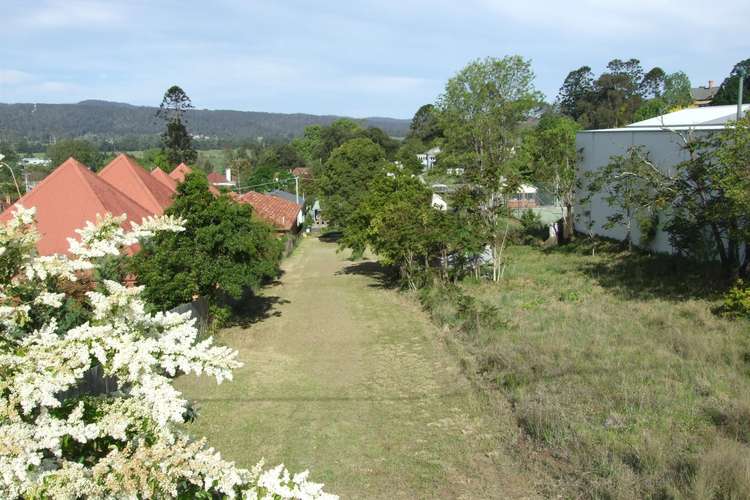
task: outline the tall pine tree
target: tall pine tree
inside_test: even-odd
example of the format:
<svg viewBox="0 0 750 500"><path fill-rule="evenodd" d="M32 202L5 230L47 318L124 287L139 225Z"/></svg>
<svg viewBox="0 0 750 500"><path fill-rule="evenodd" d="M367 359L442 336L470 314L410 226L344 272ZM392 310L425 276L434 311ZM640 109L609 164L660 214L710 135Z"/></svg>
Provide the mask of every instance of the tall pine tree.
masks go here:
<svg viewBox="0 0 750 500"><path fill-rule="evenodd" d="M162 102L156 116L166 122L166 128L161 137L162 149L171 165L176 165L180 163L193 163L197 158L197 153L192 144L192 139L186 128L185 114L188 110L193 108L190 98L179 86L174 85L165 92Z"/></svg>

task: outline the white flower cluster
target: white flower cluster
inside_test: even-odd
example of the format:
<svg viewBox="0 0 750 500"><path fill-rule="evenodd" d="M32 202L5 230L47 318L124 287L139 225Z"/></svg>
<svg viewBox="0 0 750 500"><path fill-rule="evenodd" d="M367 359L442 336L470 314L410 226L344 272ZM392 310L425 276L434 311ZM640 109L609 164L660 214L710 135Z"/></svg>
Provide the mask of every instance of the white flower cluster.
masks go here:
<svg viewBox="0 0 750 500"><path fill-rule="evenodd" d="M240 366L236 351L213 344L211 338L198 342L194 321L186 315L171 313L148 314L141 298L142 287L126 287L114 281L104 281L91 288L75 291L76 280L96 267L96 258L115 255L160 230L181 231L182 220L167 217L147 219L128 232L123 230L123 217L106 216L78 231L81 240L70 239L70 256L35 257L34 245L37 240L33 210L19 209L11 220L0 229L0 363L0 498L162 498L193 496L200 492L233 498L337 498L323 492L322 486L308 481L307 472L292 475L281 466L265 471L262 463L247 471L221 459L220 454L183 434L177 427L184 422L188 404L172 385L172 377L185 372L213 376L218 383L231 378L232 370ZM117 380L118 391L101 394L88 393L84 379L94 371ZM67 304L73 302L78 306L73 321Z"/></svg>

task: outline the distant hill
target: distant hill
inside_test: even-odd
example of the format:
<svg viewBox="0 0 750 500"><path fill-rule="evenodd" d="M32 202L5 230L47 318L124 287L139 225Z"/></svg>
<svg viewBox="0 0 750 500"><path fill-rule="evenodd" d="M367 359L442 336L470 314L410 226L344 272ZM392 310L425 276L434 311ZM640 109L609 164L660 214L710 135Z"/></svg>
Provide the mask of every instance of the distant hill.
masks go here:
<svg viewBox="0 0 750 500"><path fill-rule="evenodd" d="M0 139L17 140L23 138L34 141L47 141L52 138L93 136L102 137L119 137L152 135L161 133L165 125L154 117L157 108L96 100L88 100L73 104L0 104ZM328 124L340 117L331 115L289 114L276 113L197 109L189 111L187 117L189 130L193 134L223 139L263 137L267 139L286 139L301 135L305 126L316 124ZM403 137L408 131L410 120L374 117L356 120L364 125L379 127L390 136Z"/></svg>

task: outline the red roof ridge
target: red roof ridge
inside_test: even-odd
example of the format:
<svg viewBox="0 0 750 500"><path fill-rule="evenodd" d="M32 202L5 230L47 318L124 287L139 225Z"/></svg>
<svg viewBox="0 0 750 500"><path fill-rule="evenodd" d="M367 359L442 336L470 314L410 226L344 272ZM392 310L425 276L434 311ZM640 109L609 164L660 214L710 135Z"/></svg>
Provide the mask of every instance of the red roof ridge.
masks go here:
<svg viewBox="0 0 750 500"><path fill-rule="evenodd" d="M161 182L156 179L138 163L126 154L121 153L99 172L99 176L140 204L144 206L146 205L139 200L141 194L145 195L150 207L149 211L155 213L160 213L171 204L173 191ZM124 168L129 175L129 178L134 179L136 183L140 188L138 193L132 192L124 183L122 179L116 179L114 176L118 175L117 168Z"/></svg>

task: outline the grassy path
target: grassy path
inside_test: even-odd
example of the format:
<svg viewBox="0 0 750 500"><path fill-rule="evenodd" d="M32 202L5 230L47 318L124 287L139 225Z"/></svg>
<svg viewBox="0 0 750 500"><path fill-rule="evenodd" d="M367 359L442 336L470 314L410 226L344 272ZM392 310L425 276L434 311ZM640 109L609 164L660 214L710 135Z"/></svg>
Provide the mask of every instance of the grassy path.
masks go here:
<svg viewBox="0 0 750 500"><path fill-rule="evenodd" d="M351 262L335 252L335 245L308 238L285 264L281 282L264 290L264 301L271 306L264 318L247 327L224 330L219 340L237 349L246 366L235 372L235 381L217 386L209 380L182 377L177 386L199 404L200 416L190 429L194 435L203 435L228 458L248 467L264 456L268 464L283 462L292 470L311 469L313 480L326 483L326 489L347 498L534 498L533 483L509 453L517 439L517 431L507 408L490 403L477 394L461 373L458 364L439 338L439 333L422 312L397 293L380 288L374 261Z"/></svg>

